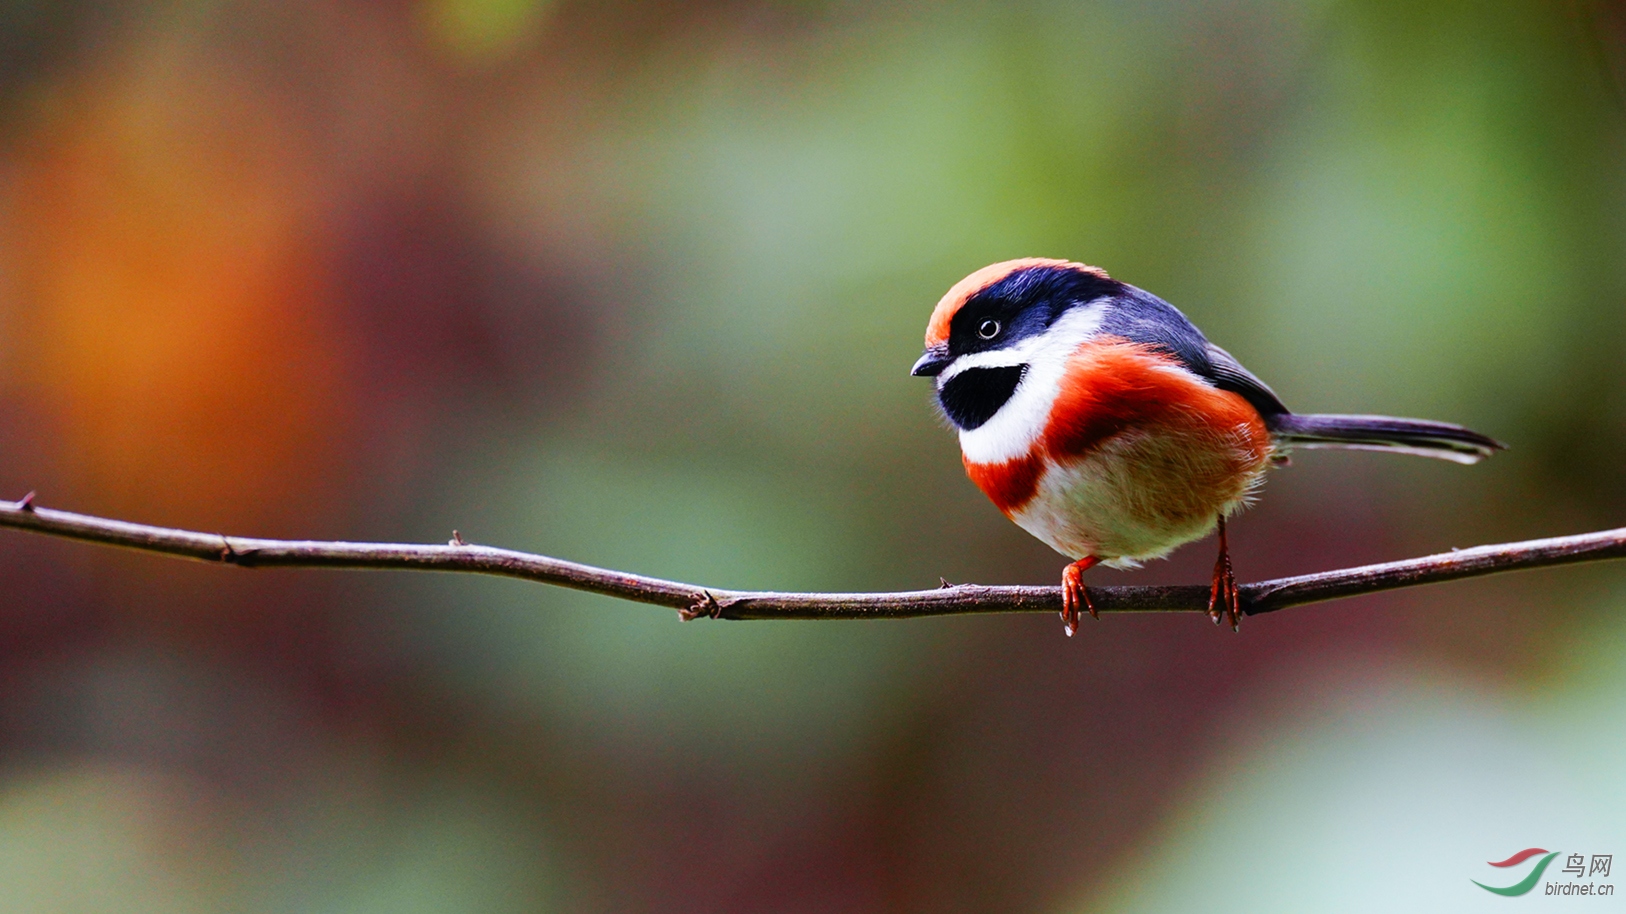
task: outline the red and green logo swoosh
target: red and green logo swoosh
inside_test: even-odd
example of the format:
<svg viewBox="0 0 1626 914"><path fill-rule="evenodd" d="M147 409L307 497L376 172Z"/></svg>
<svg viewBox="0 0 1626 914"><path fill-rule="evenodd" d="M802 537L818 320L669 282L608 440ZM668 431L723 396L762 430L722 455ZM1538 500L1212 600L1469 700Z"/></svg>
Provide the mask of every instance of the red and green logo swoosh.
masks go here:
<svg viewBox="0 0 1626 914"><path fill-rule="evenodd" d="M1506 868L1516 866L1538 855L1546 855L1535 865L1527 876L1516 884L1505 887L1488 886L1473 879L1474 884L1490 892L1506 896L1518 896L1528 893L1536 885L1546 868L1559 852L1549 852L1541 848L1528 848L1517 853L1502 861L1488 863L1492 867Z"/></svg>

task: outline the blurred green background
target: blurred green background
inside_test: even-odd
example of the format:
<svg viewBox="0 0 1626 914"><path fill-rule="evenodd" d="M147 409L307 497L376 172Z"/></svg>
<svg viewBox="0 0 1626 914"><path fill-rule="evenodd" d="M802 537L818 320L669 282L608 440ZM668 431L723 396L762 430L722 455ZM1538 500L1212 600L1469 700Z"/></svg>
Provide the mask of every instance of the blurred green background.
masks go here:
<svg viewBox="0 0 1626 914"><path fill-rule="evenodd" d="M972 268L1018 255L1081 259L1170 299L1302 411L1395 413L1464 422L1513 446L1477 468L1369 454L1314 452L1272 476L1263 503L1232 528L1244 580L1619 525L1626 514L1626 10L1616 3L1215 0L1158 3L427 0L0 0L0 496L148 522L253 535L486 542L727 588L894 589L954 581L1053 583L1065 560L1006 522L963 477L955 444L908 373L935 299ZM1255 618L1236 637L1198 617L1108 617L1066 640L1053 616L876 623L678 623L673 613L515 582L427 576L227 571L4 533L0 548L0 909L23 911L1093 912L1479 910L1510 903L1470 884L1513 882L1484 864L1529 846L1592 854L1626 849L1626 569L1604 564L1414 590ZM1204 581L1213 554L1205 543L1135 574L1099 573L1095 583Z"/></svg>

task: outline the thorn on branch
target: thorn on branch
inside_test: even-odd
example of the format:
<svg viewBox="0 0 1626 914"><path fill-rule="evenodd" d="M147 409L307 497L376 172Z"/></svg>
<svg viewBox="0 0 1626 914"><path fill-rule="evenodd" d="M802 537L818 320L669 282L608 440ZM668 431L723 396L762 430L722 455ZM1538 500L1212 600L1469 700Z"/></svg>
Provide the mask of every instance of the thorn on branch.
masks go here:
<svg viewBox="0 0 1626 914"><path fill-rule="evenodd" d="M940 576L940 589L951 589L955 586L949 582L944 577Z"/></svg>
<svg viewBox="0 0 1626 914"><path fill-rule="evenodd" d="M16 503L17 509L26 512L32 513L34 510L34 500L37 492L31 490Z"/></svg>
<svg viewBox="0 0 1626 914"><path fill-rule="evenodd" d="M452 536L446 545L453 546L467 546L468 544L461 536L458 530L454 529L452 532Z"/></svg>
<svg viewBox="0 0 1626 914"><path fill-rule="evenodd" d="M220 535L223 545L218 558L219 562L244 567L250 567L253 563L253 557L257 551L252 549L243 551L236 550L225 535Z"/></svg>
<svg viewBox="0 0 1626 914"><path fill-rule="evenodd" d="M721 618L722 607L710 591L702 591L687 608L678 610L680 620L684 622L693 621L702 617L717 619Z"/></svg>

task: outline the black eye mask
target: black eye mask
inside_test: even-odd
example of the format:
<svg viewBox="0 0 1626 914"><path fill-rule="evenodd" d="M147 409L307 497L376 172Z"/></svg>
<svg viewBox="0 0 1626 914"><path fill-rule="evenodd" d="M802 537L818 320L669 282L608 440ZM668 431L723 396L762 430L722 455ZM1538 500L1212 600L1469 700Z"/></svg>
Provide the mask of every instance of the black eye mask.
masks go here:
<svg viewBox="0 0 1626 914"><path fill-rule="evenodd" d="M944 413L953 424L962 430L974 430L987 422L1013 395L1026 373L1028 365L969 368L943 384L938 393L938 401Z"/></svg>

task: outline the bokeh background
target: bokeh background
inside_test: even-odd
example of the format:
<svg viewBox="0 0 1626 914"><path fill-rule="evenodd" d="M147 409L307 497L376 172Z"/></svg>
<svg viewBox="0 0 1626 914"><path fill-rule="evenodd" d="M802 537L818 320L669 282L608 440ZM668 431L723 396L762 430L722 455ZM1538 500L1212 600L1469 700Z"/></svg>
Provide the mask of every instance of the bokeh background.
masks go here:
<svg viewBox="0 0 1626 914"><path fill-rule="evenodd" d="M1489 542L1619 526L1626 507L1626 7L1592 2L904 2L453 0L3 0L0 4L0 496L159 524L264 536L486 542L727 588L895 589L953 581L1052 583L1065 561L1006 522L962 476L955 444L908 373L932 304L953 281L986 262L1029 254L1086 260L1172 300L1302 411L1379 411L1465 422L1513 445L1477 468L1379 455L1317 452L1272 475L1263 503L1233 527L1239 571L1254 580ZM1484 863L1529 846L1589 854L1626 851L1626 568L1605 564L1476 581L1294 610L1221 632L1199 617L1108 617L1067 640L1052 616L882 623L679 623L672 613L515 582L429 576L225 570L0 532L0 909L23 911L1095 912L1473 910L1509 903L1469 884L1513 882ZM1139 572L1094 574L1097 583L1206 581L1209 543Z"/></svg>

